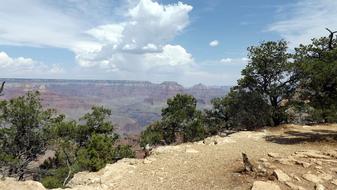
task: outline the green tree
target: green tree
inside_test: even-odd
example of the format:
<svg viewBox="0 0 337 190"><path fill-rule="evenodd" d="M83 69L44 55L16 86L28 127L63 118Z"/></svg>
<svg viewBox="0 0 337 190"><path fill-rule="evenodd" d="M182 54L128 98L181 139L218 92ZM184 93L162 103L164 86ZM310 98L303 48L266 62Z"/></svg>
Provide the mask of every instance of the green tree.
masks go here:
<svg viewBox="0 0 337 190"><path fill-rule="evenodd" d="M111 114L111 110L105 108L101 106L102 107L93 106L90 113L86 113L82 118L81 116L80 122L85 124L83 124L78 126L78 128L76 132L77 134L76 140L79 144L80 146L84 146L86 142L88 142L93 134L103 134L107 135L111 137L115 140L119 137L114 132L114 127L110 119Z"/></svg>
<svg viewBox="0 0 337 190"><path fill-rule="evenodd" d="M225 108L225 111L228 118L227 124L227 128L231 128L254 130L260 127L266 126L270 125L272 117L271 118L272 112L271 107L267 104L263 97L257 92L246 91L242 89L233 89L227 96L223 98L222 103Z"/></svg>
<svg viewBox="0 0 337 190"><path fill-rule="evenodd" d="M146 128L141 134L140 141L140 145L141 147L145 147L147 144L152 145L154 145L161 144L164 139L163 134L164 133L162 125L160 121L156 121L158 122L155 122L146 127Z"/></svg>
<svg viewBox="0 0 337 190"><path fill-rule="evenodd" d="M1 165L8 167L8 176L14 176L21 180L23 179L26 172L28 163L35 159L38 155L43 153L46 149L46 139L43 132L43 128L51 126L63 119L62 116L56 115L55 111L50 109L44 110L40 102L39 93L37 92L28 92L25 96L21 96L10 100L3 100L0 104L0 116L2 125L0 129L0 145L1 151L0 155Z"/></svg>
<svg viewBox="0 0 337 190"><path fill-rule="evenodd" d="M193 96L184 94L178 94L174 97L167 100L167 107L162 109L162 118L161 122L163 129L163 137L166 143L171 143L176 142L178 135L181 135L184 142L191 141L199 140L203 138L205 134L203 123L203 119L201 111L196 109L197 103L196 99Z"/></svg>
<svg viewBox="0 0 337 190"><path fill-rule="evenodd" d="M93 107L90 112L81 117L79 123L75 121L64 121L52 126L45 131L51 136L50 141L50 146L56 150L56 157L43 165L41 168L41 181L47 188L64 187L67 181L72 177L74 173L85 170L92 171L97 171L102 168L108 163L113 163L120 159L128 157L136 157L130 146L126 145L116 145L116 141L118 140L118 135L114 133L114 127L110 119L111 111L103 107Z"/></svg>
<svg viewBox="0 0 337 190"><path fill-rule="evenodd" d="M337 122L337 47L336 49L337 39L334 39L332 49L329 48L329 39L325 37L318 39L313 39L311 44L305 45L301 45L295 49L294 61L295 59L296 73L300 79L300 83L298 91L301 100L314 109L311 113L314 121L321 122Z"/></svg>
<svg viewBox="0 0 337 190"><path fill-rule="evenodd" d="M224 130L227 129L227 123L229 119L228 115L227 106L224 102L224 97L218 97L220 98L215 98L211 100L212 108L208 110L206 108L205 113L205 119L206 131L208 135L215 135Z"/></svg>
<svg viewBox="0 0 337 190"><path fill-rule="evenodd" d="M243 78L238 81L238 86L249 91L259 93L261 97L263 97L272 108L272 118L273 122L272 125L279 125L284 119L283 109L281 105L282 100L288 99L293 93L296 88L297 77L294 74L292 61L288 60L292 57L287 51L287 42L281 40L276 42L272 41L264 42L257 46L248 47L249 54L248 55L249 61L246 67L242 71Z"/></svg>

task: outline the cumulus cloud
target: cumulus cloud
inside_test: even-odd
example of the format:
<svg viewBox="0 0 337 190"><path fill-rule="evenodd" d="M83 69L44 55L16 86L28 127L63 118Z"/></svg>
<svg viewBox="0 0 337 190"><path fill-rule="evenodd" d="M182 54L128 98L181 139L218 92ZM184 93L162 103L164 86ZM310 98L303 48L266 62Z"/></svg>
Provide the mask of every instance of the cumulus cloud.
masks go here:
<svg viewBox="0 0 337 190"><path fill-rule="evenodd" d="M277 32L285 39L291 43L290 46L295 47L301 43L305 44L309 43L312 38L315 38L329 35L325 29L326 26L332 29L337 29L337 24L336 20L337 16L337 1L333 0L303 0L305 1L300 1L293 5L286 7L284 7L284 11L280 11L280 17L282 18L272 24L268 27L268 31Z"/></svg>
<svg viewBox="0 0 337 190"><path fill-rule="evenodd" d="M237 65L216 64L196 63L191 53L181 45L172 43L173 39L183 32L190 23L189 15L193 7L184 3L161 4L157 1L151 0L122 1L124 5L118 4L118 0L103 0L99 1L87 0L69 0L59 1L47 0L43 1L39 0L5 0L0 7L1 20L0 18L0 44L27 46L52 47L64 48L74 52L76 64L65 70L58 65L48 65L29 58L13 58L2 51L0 59L1 77L34 77L49 78L104 79L150 80L156 82L167 80L175 80L185 85L193 84L195 81L207 83L221 84L225 83L230 84L233 79L233 70ZM219 45L219 42L215 40L212 44L214 46Z"/></svg>
<svg viewBox="0 0 337 190"><path fill-rule="evenodd" d="M45 77L46 76L55 75L62 73L63 73L63 69L58 65L56 65L48 66L42 63L40 63L30 58L19 57L15 58L10 57L6 52L0 52L0 72L2 77L23 77L28 75L26 74L32 75L36 75L36 77L40 76L41 77L43 73Z"/></svg>
<svg viewBox="0 0 337 190"><path fill-rule="evenodd" d="M96 39L101 44L98 46L90 46L93 48L75 48L77 62L84 67L99 67L116 71L123 70L134 71L138 70L143 71L152 67L157 67L161 65L173 66L193 63L192 55L187 52L181 45L172 45L168 44L173 38L181 32L189 23L189 13L192 9L192 6L181 3L166 5L162 5L157 2L150 0L140 0L138 4L128 9L122 22L116 23L112 23L95 27L85 32Z"/></svg>
<svg viewBox="0 0 337 190"><path fill-rule="evenodd" d="M218 40L214 40L209 43L209 44L211 47L215 47L219 45L219 41Z"/></svg>

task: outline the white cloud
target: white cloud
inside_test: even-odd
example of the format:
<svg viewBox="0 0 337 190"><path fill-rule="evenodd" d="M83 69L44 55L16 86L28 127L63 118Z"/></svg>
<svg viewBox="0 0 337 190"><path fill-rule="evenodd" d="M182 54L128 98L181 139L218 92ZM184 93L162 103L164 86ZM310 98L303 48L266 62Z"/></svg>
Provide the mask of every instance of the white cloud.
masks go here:
<svg viewBox="0 0 337 190"><path fill-rule="evenodd" d="M246 65L248 63L249 59L245 57L241 58L224 58L218 61L214 61L222 64L227 64L227 65L231 64L242 65Z"/></svg>
<svg viewBox="0 0 337 190"><path fill-rule="evenodd" d="M209 43L209 44L211 47L215 47L219 45L219 41L218 40L214 40Z"/></svg>
<svg viewBox="0 0 337 190"><path fill-rule="evenodd" d="M33 60L34 59L21 57L15 58L10 57L6 52L0 52L0 73L2 77L23 77L28 76L33 77L31 76L37 77L42 76L46 77L47 76L52 76L63 73L63 69L58 65L52 65L51 67Z"/></svg>
<svg viewBox="0 0 337 190"><path fill-rule="evenodd" d="M233 72L230 68L242 67L235 65L218 64L211 65L195 63L193 56L183 47L178 44L172 44L172 40L184 31L191 21L189 15L194 7L180 2L164 5L152 0L131 0L122 7L116 5L116 1L106 0L97 1L83 0L71 0L59 1L47 0L43 1L39 0L4 0L0 7L0 44L65 48L74 52L77 65L70 67L66 70L58 65L47 65L29 58L12 58L2 51L0 59L0 65L3 69L0 73L2 77L24 77L94 79L113 79L150 80L156 82L167 80L175 80L185 85L189 85L196 82L220 84L230 84L233 79ZM215 45L219 45L219 41L214 41ZM232 59L233 64L237 59Z"/></svg>
<svg viewBox="0 0 337 190"><path fill-rule="evenodd" d="M145 58L144 63L158 65L168 65L172 66L190 64L194 62L191 54L187 53L187 51L182 47L178 45L173 46L168 44L163 47L163 51L160 53L151 53L145 54Z"/></svg>
<svg viewBox="0 0 337 190"><path fill-rule="evenodd" d="M231 63L232 61L232 59L230 58L224 58L219 61L222 63Z"/></svg>
<svg viewBox="0 0 337 190"><path fill-rule="evenodd" d="M301 43L306 44L310 42L312 38L315 38L323 36L328 36L328 33L325 29L325 27L331 28L333 30L337 30L337 24L336 20L337 16L337 1L333 0L303 0L305 1L300 1L296 4L283 9L287 12L281 12L282 19L272 24L268 27L268 31L278 32L282 37L291 43L290 46L295 47Z"/></svg>
<svg viewBox="0 0 337 190"><path fill-rule="evenodd" d="M99 67L116 71L124 70L131 71L146 71L152 67L165 66L163 65L174 66L184 64L193 63L193 58L184 48L178 45L174 45L167 44L189 24L189 13L192 9L192 6L181 3L166 5L162 5L157 2L150 0L140 0L138 4L129 8L126 12L124 19L118 23L112 23L95 27L85 32L93 36L100 44L100 46L92 45L90 49L80 47L75 49L77 62L82 66L87 67Z"/></svg>

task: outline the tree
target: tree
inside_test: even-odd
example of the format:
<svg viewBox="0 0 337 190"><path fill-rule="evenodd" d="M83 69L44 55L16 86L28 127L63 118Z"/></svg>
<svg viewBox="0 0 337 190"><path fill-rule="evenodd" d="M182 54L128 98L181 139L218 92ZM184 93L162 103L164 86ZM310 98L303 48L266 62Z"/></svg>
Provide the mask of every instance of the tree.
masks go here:
<svg viewBox="0 0 337 190"><path fill-rule="evenodd" d="M155 122L146 127L146 128L141 134L140 141L140 145L141 147L145 147L147 144L152 145L154 145L161 144L164 139L163 134L164 133L162 125L160 121L156 121L158 122Z"/></svg>
<svg viewBox="0 0 337 190"><path fill-rule="evenodd" d="M243 129L254 130L260 127L266 126L270 125L272 117L271 118L272 112L271 108L264 99L259 93L250 91L246 91L243 89L237 88L239 89L233 88L229 94L222 99L221 103L224 107L224 111L228 118L226 125L227 128L234 129Z"/></svg>
<svg viewBox="0 0 337 190"><path fill-rule="evenodd" d="M44 110L40 102L39 93L37 92L28 92L25 96L21 96L8 101L6 100L1 101L0 106L0 116L2 123L0 130L0 146L2 151L0 152L1 167L6 166L8 167L8 176L18 177L19 180L23 180L26 172L28 163L35 159L38 155L43 153L46 149L46 139L43 132L43 128L51 126L61 120L62 120L62 116L56 115L55 111L50 109Z"/></svg>
<svg viewBox="0 0 337 190"><path fill-rule="evenodd" d="M204 134L203 119L201 111L196 109L197 101L193 96L184 94L178 94L174 97L167 100L167 107L162 109L162 118L161 122L163 129L163 137L166 143L171 143L176 142L178 137L182 135L182 140L183 142L199 140L203 138Z"/></svg>
<svg viewBox="0 0 337 190"><path fill-rule="evenodd" d="M104 134L109 136L115 140L119 137L114 132L114 127L109 118L111 115L111 110L105 108L101 106L102 107L93 106L90 113L86 113L84 116L80 118L80 121L85 124L78 126L77 133L76 141L78 142L80 146L84 146L86 141L87 143L88 141L93 134Z"/></svg>
<svg viewBox="0 0 337 190"><path fill-rule="evenodd" d="M224 97L221 97L217 98L211 99L212 109L207 110L206 108L205 113L205 119L206 131L208 135L215 135L227 128L227 123L229 119L227 109L227 105L224 104Z"/></svg>
<svg viewBox="0 0 337 190"><path fill-rule="evenodd" d="M80 124L75 121L63 121L45 130L50 134L50 144L56 151L56 157L43 165L41 168L41 181L47 188L64 187L67 181L77 172L86 170L91 171L97 171L102 168L108 163L113 163L120 159L128 157L129 158L135 157L135 154L129 145L115 145L118 139L118 135L114 133L114 127L110 119L111 110L101 107L94 106L89 113L80 118Z"/></svg>
<svg viewBox="0 0 337 190"><path fill-rule="evenodd" d="M301 45L297 48L295 50L294 60L296 68L296 73L300 79L298 91L300 95L300 99L315 110L311 113L314 121L323 122L337 122L337 48L335 48L335 44L337 44L337 39L333 39L332 42L330 38L324 37L319 39L313 39L311 44L305 45Z"/></svg>
<svg viewBox="0 0 337 190"><path fill-rule="evenodd" d="M266 100L272 109L272 118L273 122L272 125L278 125L283 121L284 117L281 104L282 100L288 99L293 93L296 88L297 78L293 70L293 64L288 60L292 57L287 52L287 42L281 40L276 42L270 41L261 43L259 46L253 46L248 48L249 54L248 53L249 62L245 69L242 70L242 74L243 78L238 81L239 87L258 94Z"/></svg>

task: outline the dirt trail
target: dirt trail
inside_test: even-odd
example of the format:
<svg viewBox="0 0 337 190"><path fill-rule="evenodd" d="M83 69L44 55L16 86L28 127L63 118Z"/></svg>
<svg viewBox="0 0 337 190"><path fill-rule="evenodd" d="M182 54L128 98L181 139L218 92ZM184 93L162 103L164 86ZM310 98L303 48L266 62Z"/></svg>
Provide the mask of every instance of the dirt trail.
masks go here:
<svg viewBox="0 0 337 190"><path fill-rule="evenodd" d="M297 151L310 150L314 150L327 151L336 150L337 125L304 126L286 125L281 127L255 132L241 132L233 134L227 137L222 137L216 136L208 138L203 141L172 146L159 147L152 152L151 156L144 160L126 159L120 161L114 164L108 165L103 169L95 173L82 172L75 175L68 185L73 189L81 190L140 189L147 189L151 190L164 189L238 189L250 189L254 181L260 178L249 175L244 175L238 172L242 167L242 162L241 153L245 152L254 163L258 163L258 160L262 158L268 158L275 167L300 174L300 172L308 172L307 169L297 165L282 165L277 163L266 155L271 152L287 157ZM304 183L302 178L300 183L307 184L306 188L314 188L315 183ZM276 180L276 182L283 189L288 189L288 186ZM6 182L0 182L0 189L6 189L4 184ZM336 173L333 173L333 178L337 179ZM329 182L329 186L337 188Z"/></svg>

